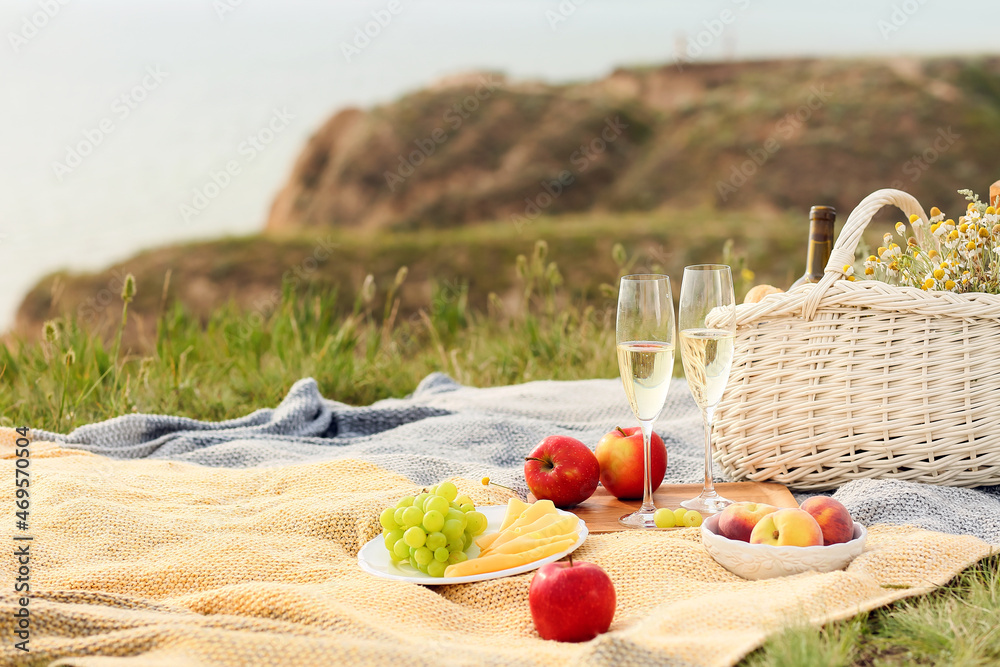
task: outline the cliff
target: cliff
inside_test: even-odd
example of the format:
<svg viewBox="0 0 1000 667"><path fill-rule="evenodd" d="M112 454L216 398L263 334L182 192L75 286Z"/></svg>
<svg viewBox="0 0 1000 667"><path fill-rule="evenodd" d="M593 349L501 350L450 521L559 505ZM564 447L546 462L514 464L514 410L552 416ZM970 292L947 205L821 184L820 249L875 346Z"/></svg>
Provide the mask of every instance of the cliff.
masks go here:
<svg viewBox="0 0 1000 667"><path fill-rule="evenodd" d="M788 61L709 64L622 69L601 80L567 85L512 82L496 74L466 75L369 110L348 109L337 113L310 139L276 201L267 224L268 231L323 228L406 229L455 226L478 220L504 219L526 224L537 216L583 211L615 212L700 206L712 209L802 210L821 202L846 210L877 187L897 186L928 202L951 203L956 187L992 182L1000 149L1000 59L948 60L899 59L890 61Z"/></svg>

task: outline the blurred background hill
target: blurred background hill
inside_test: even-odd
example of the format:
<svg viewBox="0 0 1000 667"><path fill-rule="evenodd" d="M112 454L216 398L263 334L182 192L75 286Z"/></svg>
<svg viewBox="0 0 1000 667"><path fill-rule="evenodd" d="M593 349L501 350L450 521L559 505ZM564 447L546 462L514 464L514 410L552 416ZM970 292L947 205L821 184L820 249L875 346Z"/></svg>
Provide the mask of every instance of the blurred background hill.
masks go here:
<svg viewBox="0 0 1000 667"><path fill-rule="evenodd" d="M399 291L401 317L414 316L443 294L459 295L470 308L516 312L525 281L515 266L542 239L561 276L563 302L607 308L603 287L625 270L652 268L675 273L688 261L721 260L726 241L760 281L786 286L803 268L806 211L811 204L833 204L843 220L861 196L891 184L949 211L962 207L959 187L985 188L997 177L1000 101L994 4L981 0L944 3L847 1L833 5L797 2L606 0L428 0L419 6L385 0L246 2L239 0L94 0L83 5L18 0L0 7L0 21L9 49L0 50L0 285L0 328L34 340L49 317L69 317L106 336L115 329L123 276L134 273L140 285L125 338L128 346L151 340L159 317L177 306L204 322L225 303L260 319L273 313L284 287L336 295L337 309L351 312L368 276L377 293L390 289L401 265L410 271Z"/></svg>
<svg viewBox="0 0 1000 667"><path fill-rule="evenodd" d="M1000 144L1000 59L968 61L900 59L885 61L793 60L619 69L604 79L571 85L523 84L484 74L465 84L440 85L368 111L348 110L336 115L310 140L274 207L267 225L270 231L325 228L409 229L449 227L482 220L522 220L539 208L548 215L593 211L610 213L699 207L762 212L802 211L820 200L845 211L875 188L893 183L927 201L948 203L956 198L953 182L977 182L995 167ZM574 182L558 189L548 206L546 185L567 172ZM949 177L923 178L930 167Z"/></svg>
<svg viewBox="0 0 1000 667"><path fill-rule="evenodd" d="M520 288L514 269L517 254L530 253L536 240L547 240L572 299L607 306L600 285L613 283L623 267L611 257L614 243L622 244L634 266L678 273L687 262L719 260L726 240L732 240L760 281L785 286L803 269L807 208L819 203L837 206L841 223L854 205L874 188L892 186L908 190L928 206L960 210L959 186L986 187L995 173L1000 147L1000 58L896 59L882 60L795 60L624 67L601 79L562 85L511 80L496 72L467 73L371 108L339 110L309 139L274 202L264 230L256 235L155 248L97 273L53 273L32 288L17 311L16 330L29 337L38 335L43 321L61 314L75 315L97 329L113 330L116 309L105 309L127 272L135 274L142 289L133 308L138 324L128 335L130 344L153 338L158 314L177 301L203 320L227 302L266 315L275 308L284 280L338 292L343 310L349 310L369 273L377 290L391 285L400 266L408 266L410 276L400 291L402 315L409 317L445 286L464 292L472 307L485 308L490 294L512 305ZM891 223L899 213L889 210L882 217ZM868 235L876 243L883 228Z"/></svg>

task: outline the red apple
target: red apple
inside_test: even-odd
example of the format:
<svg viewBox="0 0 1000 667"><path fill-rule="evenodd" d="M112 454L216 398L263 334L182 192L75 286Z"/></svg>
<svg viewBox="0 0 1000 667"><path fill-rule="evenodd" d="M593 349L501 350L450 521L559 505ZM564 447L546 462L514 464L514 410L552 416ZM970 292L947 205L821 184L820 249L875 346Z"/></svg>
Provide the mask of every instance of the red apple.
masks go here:
<svg viewBox="0 0 1000 667"><path fill-rule="evenodd" d="M604 435L597 445L595 454L600 465L600 480L609 493L620 499L643 498L644 470L643 440L640 427L618 428ZM665 446L660 436L653 432L651 436L650 451L651 490L656 491L662 483L667 466L667 454Z"/></svg>
<svg viewBox="0 0 1000 667"><path fill-rule="evenodd" d="M593 563L580 561L573 562L571 557L570 562L554 562L542 566L533 577L529 589L529 606L537 632L543 639L570 642L588 641L608 630L613 619L616 607L616 595L613 583L604 570Z"/></svg>
<svg viewBox="0 0 1000 667"><path fill-rule="evenodd" d="M549 436L542 440L526 458L524 469L527 486L536 499L549 499L559 508L569 507L583 502L595 492L600 478L600 467L594 453L580 441L568 436Z"/></svg>
<svg viewBox="0 0 1000 667"><path fill-rule="evenodd" d="M847 542L853 539L854 527L854 522L849 512L843 504L830 496L816 496L808 499L801 504L800 508L812 515L821 528L824 539L824 544L828 545Z"/></svg>
<svg viewBox="0 0 1000 667"><path fill-rule="evenodd" d="M727 506L721 513L718 522L719 532L726 538L748 542L753 529L760 519L767 514L777 511L777 507L764 503L740 502Z"/></svg>

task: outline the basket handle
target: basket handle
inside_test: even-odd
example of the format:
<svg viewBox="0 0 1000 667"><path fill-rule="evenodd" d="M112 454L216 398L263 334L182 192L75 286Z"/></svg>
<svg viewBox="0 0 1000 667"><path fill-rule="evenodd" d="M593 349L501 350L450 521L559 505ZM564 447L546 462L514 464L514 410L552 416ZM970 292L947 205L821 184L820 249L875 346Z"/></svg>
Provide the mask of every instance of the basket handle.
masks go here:
<svg viewBox="0 0 1000 667"><path fill-rule="evenodd" d="M821 301L834 282L845 277L843 266L854 264L856 250L864 231L876 213L885 205L894 205L909 217L915 213L923 224L914 227L918 242L922 242L928 218L918 201L911 195L898 189L881 189L869 195L859 203L850 215L836 242L825 270L824 277L809 292L803 306L803 315L806 320L812 320Z"/></svg>

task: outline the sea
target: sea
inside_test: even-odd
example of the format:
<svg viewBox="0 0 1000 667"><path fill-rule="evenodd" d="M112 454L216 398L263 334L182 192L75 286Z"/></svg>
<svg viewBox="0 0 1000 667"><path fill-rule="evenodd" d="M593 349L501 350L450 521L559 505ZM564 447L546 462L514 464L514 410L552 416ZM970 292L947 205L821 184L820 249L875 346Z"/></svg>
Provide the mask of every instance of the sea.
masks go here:
<svg viewBox="0 0 1000 667"><path fill-rule="evenodd" d="M382 104L448 76L475 71L498 71L519 80L566 82L601 77L622 66L738 59L982 54L995 50L1000 11L995 1L845 0L836 3L793 0L3 0L0 15L0 332L10 326L23 294L41 277L56 270L95 271L147 248L188 240L254 233L262 229L275 196L308 138L339 108Z"/></svg>

